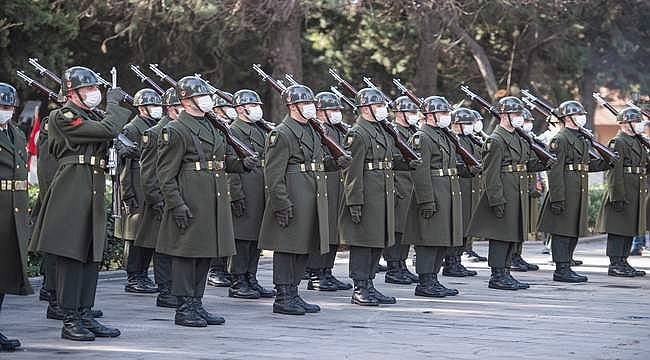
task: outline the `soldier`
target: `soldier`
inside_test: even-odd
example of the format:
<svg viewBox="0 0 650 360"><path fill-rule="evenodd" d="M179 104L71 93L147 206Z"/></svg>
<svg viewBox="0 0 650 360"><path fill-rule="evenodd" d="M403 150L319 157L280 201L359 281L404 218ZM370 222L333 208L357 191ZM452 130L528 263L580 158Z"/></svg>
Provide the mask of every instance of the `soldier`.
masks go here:
<svg viewBox="0 0 650 360"><path fill-rule="evenodd" d="M14 87L5 83L0 83L0 202L3 206L0 210L0 275L0 311L5 294L30 295L32 291L26 268L27 260L27 243L29 239L29 211L28 207L29 203L28 193L26 139L21 130L10 122L18 103L17 93ZM0 349L4 351L12 351L21 346L20 340L9 339L0 333Z"/></svg>
<svg viewBox="0 0 650 360"><path fill-rule="evenodd" d="M473 212L477 205L481 195L484 190L484 181L481 174L477 174L472 181L471 194L472 193L470 214L463 228L466 232ZM473 248L473 244L474 238L471 236L465 236L465 247L464 251L471 262L486 262L487 258L476 253ZM473 135L478 137L484 140L485 133L483 131L483 121L484 119L480 112L475 110L471 110L475 117L475 120L473 128ZM467 139L463 140L461 136L461 143L463 143L466 149L471 149L473 155L480 157L481 151L481 147L472 146L472 147L467 146ZM467 186L467 178L461 178L459 180L461 184L461 189L469 189ZM467 213L465 199L465 195L463 196L464 202L463 214ZM466 194L466 190L462 190L462 194Z"/></svg>
<svg viewBox="0 0 650 360"><path fill-rule="evenodd" d="M415 267L419 277L419 283L415 289L415 296L434 297L454 296L458 294L458 290L446 288L438 281L437 275L442 265L443 259L451 247L460 247L463 242L462 215L462 203L460 187L458 180L457 159L454 145L443 130L451 125L451 107L443 96L430 96L423 101L421 108L425 118L419 131L412 137L411 142L414 148L422 156L422 166L410 173L415 187L414 198L409 208L407 241L414 244L417 258Z"/></svg>
<svg viewBox="0 0 650 360"><path fill-rule="evenodd" d="M134 293L156 293L158 289L148 275L149 266L153 256L154 248L152 242L145 248L134 243L142 221L142 216L145 206L145 198L140 176L140 154L142 150L144 132L155 125L161 119L163 111L162 99L154 90L145 88L140 90L134 95L133 105L139 113L124 127L122 133L134 143L138 144L138 151L133 158L125 158L122 164L121 183L122 200L126 206L126 213L123 217L116 220L116 236L125 240L125 247L129 249L126 263L127 281L124 291Z"/></svg>
<svg viewBox="0 0 650 360"><path fill-rule="evenodd" d="M611 259L607 275L614 276L627 277L644 276L646 272L633 268L627 261L630 251L633 237L646 233L646 211L647 183L648 150L643 144L640 138L643 134L644 128L640 111L636 108L629 107L620 111L617 117L620 129L618 133L609 143L609 147L618 153L620 157L611 170L607 171L607 190L604 195L597 223L598 232L608 233L606 254Z"/></svg>
<svg viewBox="0 0 650 360"><path fill-rule="evenodd" d="M352 155L352 163L349 168L343 171L344 189L343 206L339 216L341 243L350 246L349 273L354 282L354 291L350 303L365 306L376 306L380 304L394 304L397 299L382 294L374 286L373 281L383 249L395 245L395 220L394 177L392 169L393 159L393 140L378 122L387 121L388 110L380 92L374 89L366 88L358 91L355 101L360 115L347 135L345 145Z"/></svg>
<svg viewBox="0 0 650 360"><path fill-rule="evenodd" d="M264 162L247 173L229 175L228 180L230 192L235 242L237 253L230 258L228 271L234 277L228 293L230 297L254 299L261 298L271 298L275 295L274 291L261 286L256 277L260 253L258 246L258 240L265 204ZM262 120L261 100L258 94L251 90L238 90L233 97L234 110L238 116L231 125L233 135L247 144L262 158L265 153L265 144L266 132L256 124Z"/></svg>
<svg viewBox="0 0 650 360"><path fill-rule="evenodd" d="M230 124L238 118L237 112L233 106L231 102L215 93L212 97L214 103L213 112L219 116L227 120ZM229 96L232 100L233 95L228 92L224 92L225 96Z"/></svg>
<svg viewBox="0 0 650 360"><path fill-rule="evenodd" d="M406 225L408 212L413 194L413 185L410 172L410 164L403 160L401 153L393 145L393 163L395 171L395 192L396 196L395 217L395 245L386 248L383 254L388 266L385 276L385 282L390 283L408 285L419 281L418 277L409 271L406 264L410 248L410 244L402 241ZM406 96L401 96L394 100L395 126L403 140L407 142L418 129L420 117L419 108Z"/></svg>
<svg viewBox="0 0 650 360"><path fill-rule="evenodd" d="M590 158L591 143L585 136L580 133L579 129L587 124L587 114L583 106L579 102L571 100L561 103L558 109L563 126L550 141L550 150L556 155L558 160L548 171L549 190L544 199L539 226L540 230L551 234L552 257L556 267L553 277L554 281L574 283L587 281L587 277L573 272L571 268L571 261L579 238L586 235L588 223L588 172L603 171L610 167L605 160Z"/></svg>
<svg viewBox="0 0 650 360"><path fill-rule="evenodd" d="M528 176L529 195L528 208L528 227L525 232L526 236L519 243L515 243L511 263L511 271L517 271L522 272L539 270L539 266L534 264L530 264L522 258L523 244L527 239L529 234L537 232L537 222L539 215L540 206L539 201L543 188L537 188L542 183L537 180L539 173L529 171ZM533 132L534 118L528 109L525 108L521 110L524 118L524 124L522 129L533 136L535 136Z"/></svg>
<svg viewBox="0 0 650 360"><path fill-rule="evenodd" d="M212 258L233 255L235 251L230 204L225 172L242 172L257 166L256 158L246 157L241 161L235 157L225 138L205 116L213 109L213 101L206 82L195 76L187 76L178 81L176 90L184 110L175 121L169 122L162 130L158 145L157 171L165 204L156 251L160 253L172 256L172 295L177 296L178 305L175 316L175 324L190 327L201 327L224 324L224 318L211 314L204 309L202 302L208 272Z"/></svg>
<svg viewBox="0 0 650 360"><path fill-rule="evenodd" d="M316 117L313 92L309 88L302 85L291 85L283 93L289 112L282 122L267 137L266 143L264 177L267 185L267 197L259 240L261 249L274 251L273 260L273 279L277 292L272 312L290 315L302 315L321 311L319 306L305 302L298 294L298 286L305 270L309 254L326 254L329 250L327 196L324 172L325 168L326 152L321 143L320 136L307 122ZM347 165L337 160L340 166Z"/></svg>
<svg viewBox="0 0 650 360"><path fill-rule="evenodd" d="M129 110L118 106L123 97L120 89L108 89L106 115L102 118L95 110L102 98L95 73L85 67L75 66L66 70L63 75L61 92L69 99L64 106L50 113L48 127L50 153L58 160L59 167L47 192L36 222L30 250L56 255L57 291L57 300L64 312L62 338L72 340L91 341L98 337L116 337L120 335L119 329L106 327L95 320L90 310L94 303L99 265L102 260L105 242L105 159L109 142L118 135L124 125L128 122Z"/></svg>
<svg viewBox="0 0 650 360"><path fill-rule="evenodd" d="M499 100L496 110L500 115L500 124L486 141L483 150L483 174L486 184L485 190L470 221L467 236L486 237L489 241L488 263L492 271L488 286L495 289L510 290L526 289L530 286L513 278L509 272L514 244L523 241L528 229L528 171L543 171L544 167L536 156L532 154L529 144L515 132L515 128L522 127L524 122L522 113L523 103L515 97L508 96Z"/></svg>
<svg viewBox="0 0 650 360"><path fill-rule="evenodd" d="M156 165L158 157L158 143L162 129L170 122L176 120L183 109L175 89L169 87L162 96L162 104L166 113L155 125L144 131L141 138L142 150L140 161L140 172L139 177L144 199L141 224L136 235L135 245L144 249L155 249L160 235L159 231L164 210L164 200L156 170ZM169 255L155 252L153 258L155 279L159 292L155 302L158 307L176 308L178 304L176 297L171 294L171 266L172 260Z"/></svg>
<svg viewBox="0 0 650 360"><path fill-rule="evenodd" d="M337 220L339 216L340 208L343 192L342 178L339 170L335 169L326 173L329 228L329 251L325 254L311 254L307 263L307 268L309 275L308 290L332 291L343 290L348 290L352 288L351 284L342 282L332 275L332 269L334 265L340 240ZM317 111L315 116L324 126L327 135L341 145L347 133L348 126L342 122L342 112L343 107L338 96L330 92L319 92L315 97Z"/></svg>
<svg viewBox="0 0 650 360"><path fill-rule="evenodd" d="M459 108L451 112L452 124L452 129L459 137L459 143L466 149L478 158L480 154L482 142L475 134L474 125L477 119L474 111L466 108ZM466 169L464 166L459 169L460 176L458 180L461 189L463 229L467 228L473 210L476 206L482 190L483 179L480 173L474 174ZM461 257L463 250L468 248L469 237L463 236L463 246L449 248L449 252L445 257L443 271L443 275L453 277L464 277L477 275L476 271L470 270L464 267L461 262ZM457 162L462 164L462 159L458 156Z"/></svg>

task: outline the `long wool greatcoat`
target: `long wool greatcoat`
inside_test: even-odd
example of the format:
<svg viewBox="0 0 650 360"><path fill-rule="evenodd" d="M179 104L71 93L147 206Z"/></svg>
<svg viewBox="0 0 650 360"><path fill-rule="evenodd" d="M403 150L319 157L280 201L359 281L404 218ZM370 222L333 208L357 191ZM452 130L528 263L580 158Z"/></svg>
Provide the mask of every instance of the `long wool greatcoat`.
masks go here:
<svg viewBox="0 0 650 360"><path fill-rule="evenodd" d="M406 233L407 219L409 212L409 208L413 197L414 187L408 162L404 161L403 157L393 142L393 149L395 184L395 203L395 233ZM395 124L401 138L407 143L415 133L416 129Z"/></svg>

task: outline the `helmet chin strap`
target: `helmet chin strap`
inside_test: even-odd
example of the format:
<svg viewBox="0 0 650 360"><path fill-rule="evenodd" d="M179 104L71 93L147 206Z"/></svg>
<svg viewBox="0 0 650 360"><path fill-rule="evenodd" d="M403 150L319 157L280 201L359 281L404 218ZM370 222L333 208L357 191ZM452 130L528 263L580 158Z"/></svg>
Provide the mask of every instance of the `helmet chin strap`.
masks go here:
<svg viewBox="0 0 650 360"><path fill-rule="evenodd" d="M303 119L308 121L310 119L306 117L305 117L299 105L297 104L295 104L297 110L300 115Z"/></svg>
<svg viewBox="0 0 650 360"><path fill-rule="evenodd" d="M437 127L439 127L439 122L437 116L435 112L433 112L432 115L435 121L435 124L433 124Z"/></svg>
<svg viewBox="0 0 650 360"><path fill-rule="evenodd" d="M89 106L84 100L84 99L80 94L78 91L78 89L73 89L72 91L76 94L79 100L85 107L89 109L93 109L93 107Z"/></svg>

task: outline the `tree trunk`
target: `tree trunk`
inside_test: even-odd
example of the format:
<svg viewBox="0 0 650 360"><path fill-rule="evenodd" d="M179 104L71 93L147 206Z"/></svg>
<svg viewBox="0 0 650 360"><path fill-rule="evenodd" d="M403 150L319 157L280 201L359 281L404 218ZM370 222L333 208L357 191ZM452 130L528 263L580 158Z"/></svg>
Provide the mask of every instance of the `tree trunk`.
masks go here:
<svg viewBox="0 0 650 360"><path fill-rule="evenodd" d="M424 97L437 94L437 85L438 71L437 66L439 59L439 41L437 36L440 29L441 22L436 19L432 11L426 8L426 13L417 17L416 22L419 46L416 58L416 65L415 80L414 84L416 93Z"/></svg>
<svg viewBox="0 0 650 360"><path fill-rule="evenodd" d="M595 90L595 81L597 61L594 61L591 51L589 55L590 59L589 64L583 70L583 75L580 83L580 101L588 114L586 127L595 130L594 123L594 119L596 106L596 102L592 98L592 94Z"/></svg>

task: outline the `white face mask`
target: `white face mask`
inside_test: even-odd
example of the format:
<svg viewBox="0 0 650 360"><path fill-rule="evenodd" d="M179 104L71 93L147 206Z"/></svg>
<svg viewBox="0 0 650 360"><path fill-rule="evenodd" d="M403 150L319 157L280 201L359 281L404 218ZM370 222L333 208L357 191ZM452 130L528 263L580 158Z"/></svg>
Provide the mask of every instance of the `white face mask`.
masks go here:
<svg viewBox="0 0 650 360"><path fill-rule="evenodd" d="M584 127L586 125L587 121L587 116L585 115L577 115L573 117L573 120L576 126L580 127Z"/></svg>
<svg viewBox="0 0 650 360"><path fill-rule="evenodd" d="M4 125L12 118L13 114L13 110L0 110L0 125Z"/></svg>
<svg viewBox="0 0 650 360"><path fill-rule="evenodd" d="M636 123L632 123L634 132L637 134L642 134L644 133L645 123L643 122L634 122Z"/></svg>
<svg viewBox="0 0 650 360"><path fill-rule="evenodd" d="M524 124L524 120L523 116L511 116L511 125L516 128L522 128Z"/></svg>
<svg viewBox="0 0 650 360"><path fill-rule="evenodd" d="M336 111L334 112L330 112L328 115L329 120L331 124L337 124L342 122L342 114L340 111Z"/></svg>
<svg viewBox="0 0 650 360"><path fill-rule="evenodd" d="M437 117L438 126L442 128L448 128L451 123L451 116L449 115L442 115Z"/></svg>
<svg viewBox="0 0 650 360"><path fill-rule="evenodd" d="M227 107L224 111L225 114L229 119L234 120L238 118L237 113L235 109L234 108Z"/></svg>
<svg viewBox="0 0 650 360"><path fill-rule="evenodd" d="M148 108L149 115L154 119L160 119L162 116L163 110L161 106L153 106Z"/></svg>
<svg viewBox="0 0 650 360"><path fill-rule="evenodd" d="M465 135L469 135L473 133L474 131L474 125L470 124L463 124L462 127L462 133Z"/></svg>
<svg viewBox="0 0 650 360"><path fill-rule="evenodd" d="M203 95L195 98L195 103L200 111L205 113L211 111L214 105L214 103L212 97L208 95Z"/></svg>
<svg viewBox="0 0 650 360"><path fill-rule="evenodd" d="M302 113L303 117L308 118L306 119L311 119L316 117L316 108L314 104L306 104L302 106Z"/></svg>
<svg viewBox="0 0 650 360"><path fill-rule="evenodd" d="M92 109L96 107L101 103L102 97L101 92L98 90L93 90L93 91L86 94L83 98L83 103L88 107Z"/></svg>
<svg viewBox="0 0 650 360"><path fill-rule="evenodd" d="M261 120L263 116L263 111L260 106L254 106L256 107L251 107L247 109L247 113L250 120L255 122Z"/></svg>
<svg viewBox="0 0 650 360"><path fill-rule="evenodd" d="M409 114L411 115L407 115L406 118L407 123L411 126L415 126L418 124L419 120L419 116L416 114Z"/></svg>
<svg viewBox="0 0 650 360"><path fill-rule="evenodd" d="M374 110L374 114L377 121L383 121L387 119L388 115L388 111L385 105Z"/></svg>
<svg viewBox="0 0 650 360"><path fill-rule="evenodd" d="M523 125L523 130L530 133L533 129L533 123L531 122L525 122Z"/></svg>
<svg viewBox="0 0 650 360"><path fill-rule="evenodd" d="M474 123L473 128L474 132L479 133L481 133L483 130L483 122L480 120L478 120Z"/></svg>

